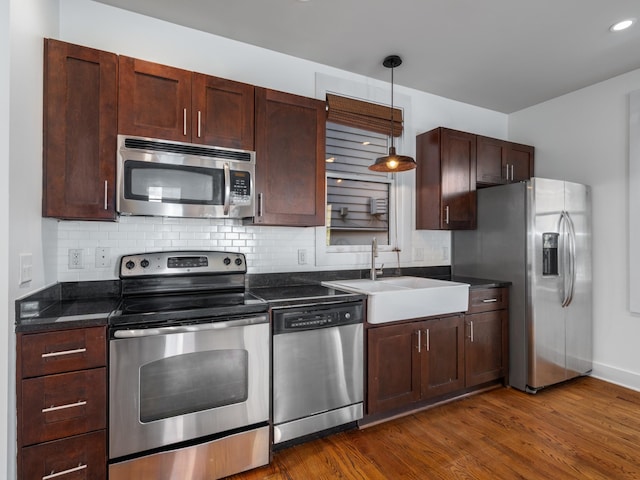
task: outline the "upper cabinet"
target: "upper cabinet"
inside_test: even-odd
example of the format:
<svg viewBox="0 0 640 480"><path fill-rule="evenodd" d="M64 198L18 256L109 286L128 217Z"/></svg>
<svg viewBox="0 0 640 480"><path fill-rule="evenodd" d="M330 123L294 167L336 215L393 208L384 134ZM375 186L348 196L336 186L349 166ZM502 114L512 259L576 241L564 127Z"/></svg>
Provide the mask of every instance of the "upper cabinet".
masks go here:
<svg viewBox="0 0 640 480"><path fill-rule="evenodd" d="M44 46L43 176L43 216L71 219L102 220L115 220L115 169L117 122L117 58L114 54L46 38Z"/></svg>
<svg viewBox="0 0 640 480"><path fill-rule="evenodd" d="M476 135L440 127L417 136L416 207L416 229L442 230L471 229L476 228Z"/></svg>
<svg viewBox="0 0 640 480"><path fill-rule="evenodd" d="M526 180L533 176L534 164L534 147L482 136L477 136L477 183L479 187L498 185Z"/></svg>
<svg viewBox="0 0 640 480"><path fill-rule="evenodd" d="M418 165L416 175L416 228L435 230L463 230L476 228L476 188L487 187L527 180L534 175L534 147L440 127L417 136L416 142L417 160Z"/></svg>
<svg viewBox="0 0 640 480"><path fill-rule="evenodd" d="M316 226L324 224L325 212L324 204L325 200L325 102L318 100L262 88L256 88L256 177L257 211L253 223L267 225L300 226Z"/></svg>
<svg viewBox="0 0 640 480"><path fill-rule="evenodd" d="M124 56L119 56L119 96L118 133L191 143L199 143L231 148L254 150L254 86Z"/></svg>
<svg viewBox="0 0 640 480"><path fill-rule="evenodd" d="M192 79L192 123L196 129L192 139L193 143L202 143L210 145L249 150L254 150L254 86L229 80L197 73L194 73Z"/></svg>

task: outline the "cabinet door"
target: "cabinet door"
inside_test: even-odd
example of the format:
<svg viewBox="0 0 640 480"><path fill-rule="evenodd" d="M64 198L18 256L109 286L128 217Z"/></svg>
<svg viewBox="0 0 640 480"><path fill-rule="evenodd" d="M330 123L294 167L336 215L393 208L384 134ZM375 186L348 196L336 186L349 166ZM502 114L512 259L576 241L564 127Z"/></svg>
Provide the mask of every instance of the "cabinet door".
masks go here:
<svg viewBox="0 0 640 480"><path fill-rule="evenodd" d="M420 400L421 360L421 353L420 336L418 335L419 323L403 324L372 328L368 329L367 378L368 383L367 402L367 414L374 414L402 407Z"/></svg>
<svg viewBox="0 0 640 480"><path fill-rule="evenodd" d="M20 367L17 372L20 378L26 378L105 366L107 357L106 352L106 327L99 326L95 327L37 333L33 334L18 334L17 339L21 360Z"/></svg>
<svg viewBox="0 0 640 480"><path fill-rule="evenodd" d="M191 124L194 125L192 136L192 142L216 146L249 150L254 150L254 86L197 73L193 73L192 90L192 115Z"/></svg>
<svg viewBox="0 0 640 480"><path fill-rule="evenodd" d="M534 147L530 146L512 143L509 143L505 150L505 162L509 167L510 172L509 180L512 182L517 182L527 180L534 176Z"/></svg>
<svg viewBox="0 0 640 480"><path fill-rule="evenodd" d="M436 230L474 229L476 225L476 135L444 128L438 128L418 136L416 140L417 159L418 167L416 173L416 228Z"/></svg>
<svg viewBox="0 0 640 480"><path fill-rule="evenodd" d="M425 399L444 395L464 388L464 321L462 316L455 316L446 318L431 320L422 323L423 351L424 349L422 373L422 398Z"/></svg>
<svg viewBox="0 0 640 480"><path fill-rule="evenodd" d="M496 310L466 316L465 321L466 325L465 346L465 364L466 386L470 387L498 379L505 376L506 370L508 346L507 329L508 310Z"/></svg>
<svg viewBox="0 0 640 480"><path fill-rule="evenodd" d="M106 432L102 430L87 434L81 435L28 447L22 449L19 461L22 473L18 477L26 480L37 479L43 479L78 480L82 479L101 480L106 479L107 475L106 454Z"/></svg>
<svg viewBox="0 0 640 480"><path fill-rule="evenodd" d="M500 185L507 182L506 173L506 166L503 162L503 154L505 143L504 141L488 137L477 136L477 155L476 182L482 186Z"/></svg>
<svg viewBox="0 0 640 480"><path fill-rule="evenodd" d="M114 54L48 39L45 41L44 80L43 216L71 219L98 220L115 220L115 175L117 120L117 58Z"/></svg>
<svg viewBox="0 0 640 480"><path fill-rule="evenodd" d="M317 100L261 88L256 88L256 173L257 213L254 223L267 225L312 226L323 225L325 214L324 202L325 198L324 162L325 140L325 103Z"/></svg>
<svg viewBox="0 0 640 480"><path fill-rule="evenodd" d="M191 142L191 72L172 67L123 56L119 56L118 133L123 134L186 142Z"/></svg>
<svg viewBox="0 0 640 480"><path fill-rule="evenodd" d="M441 150L442 149L442 219L441 228L446 229L472 229L476 227L476 135L451 130L443 129Z"/></svg>
<svg viewBox="0 0 640 480"><path fill-rule="evenodd" d="M22 426L21 437L23 445L29 445L106 428L106 367L101 368L33 378L21 381L21 397L20 413L22 417Z"/></svg>

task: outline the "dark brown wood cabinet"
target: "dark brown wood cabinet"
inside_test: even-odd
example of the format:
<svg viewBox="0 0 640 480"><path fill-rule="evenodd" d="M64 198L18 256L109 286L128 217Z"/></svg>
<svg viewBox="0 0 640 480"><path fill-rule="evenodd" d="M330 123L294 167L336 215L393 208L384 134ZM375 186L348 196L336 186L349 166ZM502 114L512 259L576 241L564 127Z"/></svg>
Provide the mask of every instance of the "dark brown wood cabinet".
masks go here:
<svg viewBox="0 0 640 480"><path fill-rule="evenodd" d="M192 142L224 147L248 150L254 150L255 145L254 140L255 111L254 86L234 81L202 74L194 73L192 79L192 124L195 128L192 134Z"/></svg>
<svg viewBox="0 0 640 480"><path fill-rule="evenodd" d="M445 395L463 388L465 384L464 369L464 326L463 315L424 321L422 338L425 361L422 382L422 398L427 399Z"/></svg>
<svg viewBox="0 0 640 480"><path fill-rule="evenodd" d="M442 230L471 229L476 228L476 135L440 127L417 136L416 143L417 158L416 185L416 229Z"/></svg>
<svg viewBox="0 0 640 480"><path fill-rule="evenodd" d="M262 88L256 88L256 128L255 132L256 146L256 175L257 213L253 221L257 224L291 226L316 226L324 224L325 212L325 102L318 100Z"/></svg>
<svg viewBox="0 0 640 480"><path fill-rule="evenodd" d="M465 384L467 388L508 377L508 303L508 288L490 288L484 289L470 290L470 306L465 318Z"/></svg>
<svg viewBox="0 0 640 480"><path fill-rule="evenodd" d="M470 290L468 311L460 314L381 325L369 325L366 331L367 347L366 378L366 423L461 395L503 380L506 385L508 373L508 288L483 288Z"/></svg>
<svg viewBox="0 0 640 480"><path fill-rule="evenodd" d="M95 220L115 220L115 177L117 118L117 55L110 53L45 38L44 49L43 179L43 216L70 219Z"/></svg>
<svg viewBox="0 0 640 480"><path fill-rule="evenodd" d="M18 333L16 338L17 350L17 400L18 478L31 479L67 475L74 478L106 479L107 448L106 443L107 393L106 354L106 326L37 333Z"/></svg>
<svg viewBox="0 0 640 480"><path fill-rule="evenodd" d="M534 173L534 147L477 135L477 185L481 187L497 185L522 181L531 178Z"/></svg>
<svg viewBox="0 0 640 480"><path fill-rule="evenodd" d="M124 56L119 56L118 133L123 134L187 142L191 142L191 72L173 67Z"/></svg>
<svg viewBox="0 0 640 480"><path fill-rule="evenodd" d="M416 322L371 328L367 332L367 413L372 414L393 410L418 401L421 396L422 366L422 358L419 334L421 323Z"/></svg>
<svg viewBox="0 0 640 480"><path fill-rule="evenodd" d="M403 408L414 403L445 395L464 388L464 323L461 315L456 316L388 325L369 329L367 335L367 414L372 415Z"/></svg>
<svg viewBox="0 0 640 480"><path fill-rule="evenodd" d="M254 150L254 86L125 56L119 56L119 68L118 133L128 135L156 138L191 143L199 143L231 148Z"/></svg>

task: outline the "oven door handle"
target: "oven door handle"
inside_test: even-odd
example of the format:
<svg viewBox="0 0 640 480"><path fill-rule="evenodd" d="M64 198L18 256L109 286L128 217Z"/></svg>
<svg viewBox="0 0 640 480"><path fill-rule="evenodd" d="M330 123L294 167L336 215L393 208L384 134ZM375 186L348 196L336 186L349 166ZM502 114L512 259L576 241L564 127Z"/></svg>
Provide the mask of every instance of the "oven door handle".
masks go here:
<svg viewBox="0 0 640 480"><path fill-rule="evenodd" d="M135 329L121 330L117 330L112 334L116 338L136 338L170 334L196 332L212 330L220 330L229 328L246 326L265 323L269 322L267 314L233 320L197 324L193 325L183 325L153 328Z"/></svg>

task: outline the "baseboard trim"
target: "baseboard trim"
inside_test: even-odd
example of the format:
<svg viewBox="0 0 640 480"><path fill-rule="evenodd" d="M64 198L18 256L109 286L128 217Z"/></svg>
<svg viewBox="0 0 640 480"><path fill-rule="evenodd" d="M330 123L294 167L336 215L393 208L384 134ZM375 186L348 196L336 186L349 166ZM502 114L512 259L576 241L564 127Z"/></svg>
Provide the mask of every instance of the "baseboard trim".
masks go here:
<svg viewBox="0 0 640 480"><path fill-rule="evenodd" d="M615 367L594 362L591 376L615 384L637 391L640 391L640 374L620 369Z"/></svg>

